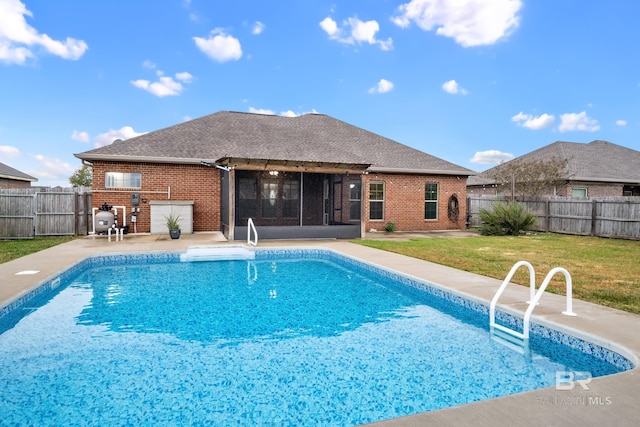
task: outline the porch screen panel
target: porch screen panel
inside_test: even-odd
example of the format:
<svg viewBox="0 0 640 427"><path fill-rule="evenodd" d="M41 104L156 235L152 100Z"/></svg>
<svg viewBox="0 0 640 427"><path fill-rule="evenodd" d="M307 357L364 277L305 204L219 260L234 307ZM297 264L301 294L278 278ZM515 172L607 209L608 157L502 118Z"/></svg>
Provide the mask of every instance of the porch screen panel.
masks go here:
<svg viewBox="0 0 640 427"><path fill-rule="evenodd" d="M255 178L239 178L238 207L238 214L240 218L249 218L257 216L256 215L257 183Z"/></svg>
<svg viewBox="0 0 640 427"><path fill-rule="evenodd" d="M352 180L349 184L350 191L349 196L349 220L361 220L361 181Z"/></svg>
<svg viewBox="0 0 640 427"><path fill-rule="evenodd" d="M262 204L262 218L276 218L277 214L278 186L278 181L274 179L270 179L266 180L262 180L262 192L261 196Z"/></svg>
<svg viewBox="0 0 640 427"><path fill-rule="evenodd" d="M297 180L289 179L285 179L283 183L282 195L283 201L283 218L297 218L299 214L299 206L300 182Z"/></svg>

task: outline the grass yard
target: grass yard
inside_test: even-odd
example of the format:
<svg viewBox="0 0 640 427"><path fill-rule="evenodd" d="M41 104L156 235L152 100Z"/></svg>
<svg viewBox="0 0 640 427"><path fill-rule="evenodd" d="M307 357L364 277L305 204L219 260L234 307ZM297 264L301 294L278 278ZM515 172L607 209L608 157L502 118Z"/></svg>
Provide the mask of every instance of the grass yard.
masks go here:
<svg viewBox="0 0 640 427"><path fill-rule="evenodd" d="M55 237L37 237L33 239L17 240L0 240L0 263L4 263L23 256L33 253L73 240L75 236L57 236Z"/></svg>
<svg viewBox="0 0 640 427"><path fill-rule="evenodd" d="M520 260L529 261L535 269L537 287L541 284L548 272L555 267L562 267L568 270L572 278L574 298L634 313L640 313L640 241L634 241L597 238L547 233L541 233L515 237L509 236L502 237L488 236L465 238L421 238L408 241L380 240L362 240L353 242L363 245L413 257L498 279L503 281L513 265ZM546 289L551 292L565 295L564 275L557 274ZM512 281L527 286L529 282L528 270L521 266Z"/></svg>

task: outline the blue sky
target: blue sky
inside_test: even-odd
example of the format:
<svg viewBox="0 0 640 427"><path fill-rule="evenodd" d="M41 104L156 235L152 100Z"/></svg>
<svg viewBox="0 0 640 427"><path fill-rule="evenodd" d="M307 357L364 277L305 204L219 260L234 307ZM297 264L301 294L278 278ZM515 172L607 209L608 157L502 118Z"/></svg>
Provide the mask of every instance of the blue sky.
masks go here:
<svg viewBox="0 0 640 427"><path fill-rule="evenodd" d="M38 185L67 185L69 176L82 164L73 154L223 110L284 115L323 113L478 172L556 141L589 142L599 138L640 151L640 28L637 24L640 2L621 0L598 1L568 0L397 0L337 1L312 0L248 1L164 0L160 1L0 0L0 161L39 179Z"/></svg>

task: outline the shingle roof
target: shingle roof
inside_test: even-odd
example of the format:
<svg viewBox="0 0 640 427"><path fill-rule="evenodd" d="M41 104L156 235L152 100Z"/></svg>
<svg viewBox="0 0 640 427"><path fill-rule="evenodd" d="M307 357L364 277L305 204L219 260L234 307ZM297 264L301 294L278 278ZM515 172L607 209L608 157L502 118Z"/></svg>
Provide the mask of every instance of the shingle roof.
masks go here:
<svg viewBox="0 0 640 427"><path fill-rule="evenodd" d="M222 111L216 113L82 153L74 155L85 160L137 161L183 163L198 163L203 160L214 161L225 158L263 159L284 161L314 162L371 165L370 171L404 171L472 175L473 171L325 115L319 114L309 114L293 117Z"/></svg>
<svg viewBox="0 0 640 427"><path fill-rule="evenodd" d="M30 181L34 182L38 180L38 179L0 162L0 178L5 178L23 181Z"/></svg>
<svg viewBox="0 0 640 427"><path fill-rule="evenodd" d="M589 143L581 143L558 141L510 161L519 160L540 160L556 158L568 160L567 169L567 177L575 181L640 183L640 151L633 150L610 142L599 140L595 140ZM477 185L486 184L493 171L503 165L498 165L474 177L469 178L468 185Z"/></svg>

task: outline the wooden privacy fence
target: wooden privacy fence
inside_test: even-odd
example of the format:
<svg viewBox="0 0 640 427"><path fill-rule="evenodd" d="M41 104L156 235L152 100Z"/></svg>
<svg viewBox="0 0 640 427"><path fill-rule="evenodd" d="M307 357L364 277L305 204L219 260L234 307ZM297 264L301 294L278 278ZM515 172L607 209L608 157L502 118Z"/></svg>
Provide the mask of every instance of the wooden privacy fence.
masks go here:
<svg viewBox="0 0 640 427"><path fill-rule="evenodd" d="M86 235L91 227L91 189L75 188L66 189L56 188L51 189L6 189L0 190L0 239L27 239L35 236Z"/></svg>
<svg viewBox="0 0 640 427"><path fill-rule="evenodd" d="M536 230L540 231L579 235L640 240L640 197L615 197L583 199L549 197L536 199L517 199L538 218ZM471 215L470 222L470 227L480 227L481 223L479 213L482 208L489 210L495 202L506 203L506 199L495 196L469 196L467 200L468 211Z"/></svg>

